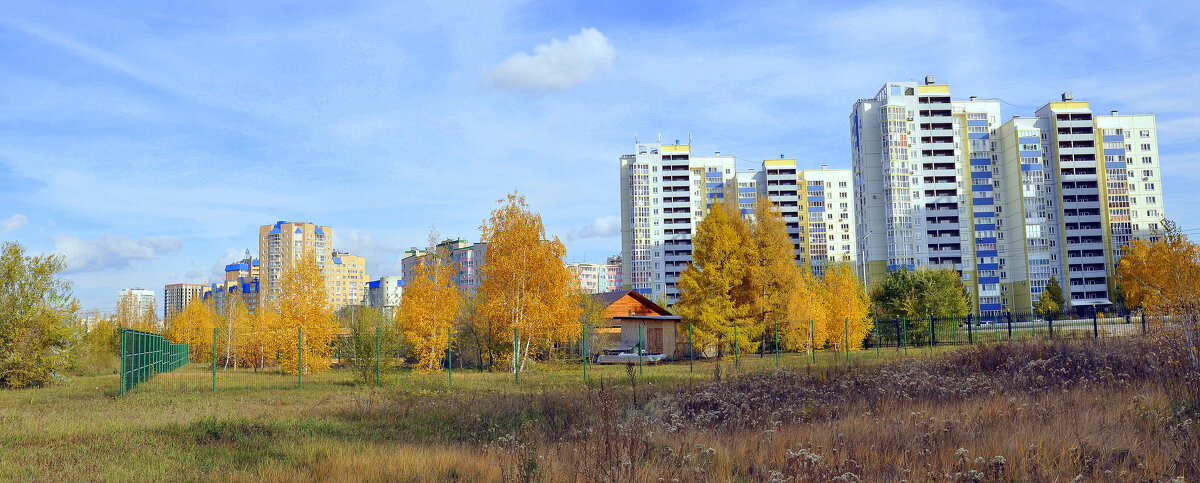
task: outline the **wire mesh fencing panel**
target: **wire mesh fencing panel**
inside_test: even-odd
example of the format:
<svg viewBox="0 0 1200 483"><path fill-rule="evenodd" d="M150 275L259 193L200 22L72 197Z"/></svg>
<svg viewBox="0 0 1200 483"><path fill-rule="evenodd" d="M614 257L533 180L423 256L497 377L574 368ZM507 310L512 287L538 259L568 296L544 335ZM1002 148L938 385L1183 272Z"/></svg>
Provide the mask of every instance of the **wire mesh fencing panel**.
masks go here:
<svg viewBox="0 0 1200 483"><path fill-rule="evenodd" d="M159 334L129 329L121 329L119 334L120 360L119 394L123 395L158 374L174 371L187 363L189 355L188 344L172 343Z"/></svg>

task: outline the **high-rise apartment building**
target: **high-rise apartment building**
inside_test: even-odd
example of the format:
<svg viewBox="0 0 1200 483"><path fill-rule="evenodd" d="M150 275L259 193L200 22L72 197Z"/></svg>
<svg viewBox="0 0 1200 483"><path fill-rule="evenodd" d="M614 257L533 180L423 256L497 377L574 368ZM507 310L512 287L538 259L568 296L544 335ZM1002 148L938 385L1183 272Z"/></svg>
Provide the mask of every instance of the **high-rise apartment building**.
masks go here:
<svg viewBox="0 0 1200 483"><path fill-rule="evenodd" d="M679 294L676 284L681 272L691 260L693 232L713 203L729 197L741 201L736 180L735 157L727 155L693 156L690 144L681 144L677 141L673 144L635 142L636 153L622 156L620 162L623 283L642 294L655 297L664 296L670 304L676 302Z"/></svg>
<svg viewBox="0 0 1200 483"><path fill-rule="evenodd" d="M855 223L853 217L853 186L850 169L828 169L827 165L822 165L821 169L798 170L796 159L779 158L763 160L762 171L758 172L758 195L767 198L780 211L793 244L797 264L810 268L815 275L821 275L831 262L853 262L855 258Z"/></svg>
<svg viewBox="0 0 1200 483"><path fill-rule="evenodd" d="M329 291L330 300L334 310L350 305L358 305L365 304L369 279L365 270L365 261L363 257L343 252L333 251L330 258L331 262L324 271Z"/></svg>
<svg viewBox="0 0 1200 483"><path fill-rule="evenodd" d="M198 298L202 297L206 286L202 284L179 283L165 285L164 290L164 303L162 319L165 321L175 314L181 311L194 298Z"/></svg>
<svg viewBox="0 0 1200 483"><path fill-rule="evenodd" d="M378 309L389 316L394 315L399 308L401 303L404 284L401 276L385 276L377 280L368 282L366 302L367 305Z"/></svg>
<svg viewBox="0 0 1200 483"><path fill-rule="evenodd" d="M327 270L332 244L333 230L327 226L319 226L311 223L279 221L272 225L261 226L259 232L259 258L262 264L260 278L261 287L259 305L265 305L267 299L278 296L281 290L280 285L284 271L290 263L300 260L305 251L312 251L316 256L317 262L323 274Z"/></svg>
<svg viewBox="0 0 1200 483"><path fill-rule="evenodd" d="M458 271L455 282L459 288L473 293L477 290L481 281L480 274L487 248L487 243L480 243L472 244L462 239L448 239L439 243L436 247L446 249L452 262L456 264ZM429 253L425 250L413 248L405 252L405 257L401 260L403 280L411 280L413 273L413 268L420 259Z"/></svg>
<svg viewBox="0 0 1200 483"><path fill-rule="evenodd" d="M205 287L202 295L205 300L213 304L213 307L221 313L226 313L236 301L240 301L249 313L254 314L257 310L260 298L259 282L261 265L260 260L253 258L248 249L243 260L225 265L225 278L223 282L212 283L210 287Z"/></svg>
<svg viewBox="0 0 1200 483"><path fill-rule="evenodd" d="M622 285L620 256L609 257L606 263L570 263L566 265L567 269L578 278L580 288L587 293L602 293L620 290Z"/></svg>
<svg viewBox="0 0 1200 483"><path fill-rule="evenodd" d="M695 156L689 146L677 143L636 143L637 153L621 156L622 284L652 297L664 296L670 304L678 300L677 280L682 271L692 259L691 241L694 231L714 202L728 200L737 204L742 216L752 220L755 201L759 196L770 200L781 212L794 246L796 261L820 275L831 261L854 261L855 224L853 220L853 187L849 169L797 170L796 159L772 159L763 161L761 171L735 169L735 157L729 155Z"/></svg>
<svg viewBox="0 0 1200 483"><path fill-rule="evenodd" d="M131 321L141 320L148 313L154 313L156 305L155 291L139 288L129 288L118 291L117 304L117 310L124 319Z"/></svg>
<svg viewBox="0 0 1200 483"><path fill-rule="evenodd" d="M258 293L258 305L262 306L267 300L280 294L280 284L284 272L289 264L299 260L305 252L310 250L314 253L319 268L326 282L332 308L336 310L347 305L361 304L366 295L366 284L370 279L365 270L365 260L361 257L333 250L333 229L328 226L321 226L310 223L279 221L272 225L261 226L259 232L259 257L261 261L261 273L258 278L262 288Z"/></svg>
<svg viewBox="0 0 1200 483"><path fill-rule="evenodd" d="M999 101L951 100L949 86L935 83L930 75L922 85L914 82L887 83L874 98L858 100L851 114L851 148L856 189L855 206L860 271L869 284L898 269L921 266L952 267L960 272L974 308L983 317L1030 310L1052 276L1061 282L1071 306L1080 311L1111 305L1109 287L1123 247L1134 237L1151 237L1163 218L1154 116L1093 116L1088 102L1073 100L1068 92L1061 101L1047 103L1032 117L1014 117L1001 124ZM1132 168L1135 159L1142 159L1145 167Z"/></svg>

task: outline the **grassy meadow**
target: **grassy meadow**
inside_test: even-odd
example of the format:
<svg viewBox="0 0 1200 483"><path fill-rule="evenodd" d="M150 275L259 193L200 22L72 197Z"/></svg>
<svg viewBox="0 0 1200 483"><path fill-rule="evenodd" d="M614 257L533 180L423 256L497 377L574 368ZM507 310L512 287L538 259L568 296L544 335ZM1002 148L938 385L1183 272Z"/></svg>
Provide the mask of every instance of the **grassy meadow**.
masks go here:
<svg viewBox="0 0 1200 483"><path fill-rule="evenodd" d="M697 362L692 373L687 362L644 366L590 366L587 386L578 363L534 364L516 385L511 374L455 370L452 388L445 373L385 372L381 388L359 384L349 369L304 377L304 389L297 389L294 375L219 370L215 393L209 368L195 363L155 379L118 398L116 375L78 376L54 388L0 391L0 480L68 480L469 481L492 480L551 481L832 481L944 480L949 481L1074 480L1137 481L1200 477L1200 436L1195 405L1183 402L1152 343L1137 337L1086 342L1040 342L955 348L864 351L849 354L784 355L777 370L773 356L743 355L736 370L731 359Z"/></svg>

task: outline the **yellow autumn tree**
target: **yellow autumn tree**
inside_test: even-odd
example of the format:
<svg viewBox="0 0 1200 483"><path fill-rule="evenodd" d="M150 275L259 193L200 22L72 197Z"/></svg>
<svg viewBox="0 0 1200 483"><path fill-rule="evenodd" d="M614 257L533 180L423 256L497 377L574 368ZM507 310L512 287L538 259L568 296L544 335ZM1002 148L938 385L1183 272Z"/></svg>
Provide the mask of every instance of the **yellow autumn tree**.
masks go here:
<svg viewBox="0 0 1200 483"><path fill-rule="evenodd" d="M302 356L303 373L322 373L330 367L339 325L333 313L327 286L313 251L306 248L300 259L290 262L285 269L280 282L280 293L271 300L271 308L275 313L277 325L275 342L279 351L278 361L282 370L290 375L299 372L297 357ZM303 334L297 351L297 329L302 329Z"/></svg>
<svg viewBox="0 0 1200 483"><path fill-rule="evenodd" d="M807 266L793 267L794 278L787 294L787 305L781 328L781 344L790 350L803 351L809 354L816 348L824 344L828 337L826 325L829 319L824 301L827 299L825 281L811 274L812 272Z"/></svg>
<svg viewBox="0 0 1200 483"><path fill-rule="evenodd" d="M227 370L230 366L237 368L241 353L239 350L241 345L250 343L249 334L245 332L250 323L251 316L246 305L237 294L232 294L226 306L218 321L218 340L219 360Z"/></svg>
<svg viewBox="0 0 1200 483"><path fill-rule="evenodd" d="M680 295L677 307L682 320L692 326L694 344L699 347L717 347L724 352L727 341L733 341L735 320L738 325L737 344L741 350L751 350L752 346L741 328L755 322L750 316L752 307L734 295L749 275L750 243L736 205L717 201L696 228L692 241L692 261L681 273L678 284Z"/></svg>
<svg viewBox="0 0 1200 483"><path fill-rule="evenodd" d="M419 371L431 371L440 369L440 361L446 356L447 342L447 330L454 326L459 309L460 293L455 282L459 267L451 258L448 246L437 243L438 234L431 228L429 239L429 250L413 267L411 279L407 281L402 296L400 312L396 314L396 324L418 360L415 367Z"/></svg>
<svg viewBox="0 0 1200 483"><path fill-rule="evenodd" d="M278 352L280 340L277 314L271 310L258 310L253 314L247 314L235 343L237 358L243 367L251 367L257 370L262 369L275 362ZM289 347L295 347L295 341L291 339Z"/></svg>
<svg viewBox="0 0 1200 483"><path fill-rule="evenodd" d="M1200 310L1200 247L1190 241L1174 222L1164 221L1164 232L1155 241L1135 240L1130 243L1118 264L1117 273L1120 286L1125 295L1127 307L1141 308L1154 315L1193 314Z"/></svg>
<svg viewBox="0 0 1200 483"><path fill-rule="evenodd" d="M480 228L483 242L488 244L478 292L483 298L479 310L481 316L495 321L496 339L513 341L513 329L516 329L515 354L511 359L514 373L522 370L532 351L549 349L554 343L573 340L578 336L580 308L570 296L578 282L570 275L563 262L565 247L557 237L548 240L540 215L532 211L521 194L514 192L498 202L498 206Z"/></svg>
<svg viewBox="0 0 1200 483"><path fill-rule="evenodd" d="M757 337L774 331L775 325L769 321L785 316L789 300L789 292L793 286L796 273L795 250L781 213L767 198L759 197L754 204L754 220L748 224L749 250L747 277L738 291L741 303L751 305L748 317L758 323L748 323L747 336ZM742 335L739 329L739 340Z"/></svg>
<svg viewBox="0 0 1200 483"><path fill-rule="evenodd" d="M824 296L822 301L828 345L839 351L861 348L863 339L874 326L869 316L870 298L865 287L854 271L852 264L843 262L828 265L824 277Z"/></svg>
<svg viewBox="0 0 1200 483"><path fill-rule="evenodd" d="M213 337L213 330L216 326L218 316L211 303L198 297L192 299L182 310L176 313L169 319L166 334L167 339L176 343L185 343L189 345L190 360L194 362L206 362L211 361Z"/></svg>

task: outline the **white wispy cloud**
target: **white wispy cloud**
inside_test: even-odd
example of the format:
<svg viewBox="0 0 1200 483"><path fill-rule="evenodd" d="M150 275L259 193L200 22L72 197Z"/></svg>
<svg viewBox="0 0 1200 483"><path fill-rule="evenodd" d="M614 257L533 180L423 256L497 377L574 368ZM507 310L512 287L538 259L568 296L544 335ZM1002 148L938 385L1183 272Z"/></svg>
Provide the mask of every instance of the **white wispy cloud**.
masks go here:
<svg viewBox="0 0 1200 483"><path fill-rule="evenodd" d="M615 236L620 234L621 225L618 216L603 216L597 218L583 226L572 230L568 236L568 240L573 240L589 238L602 238Z"/></svg>
<svg viewBox="0 0 1200 483"><path fill-rule="evenodd" d="M532 55L523 52L515 54L490 70L489 75L490 81L498 86L542 93L554 90L567 89L604 71L612 65L616 52L604 35L594 28L585 28L578 34L568 37L566 42L553 38L550 43L537 45Z"/></svg>
<svg viewBox="0 0 1200 483"><path fill-rule="evenodd" d="M0 233L8 233L16 230L22 227L27 222L27 216L20 214L15 214L0 225Z"/></svg>
<svg viewBox="0 0 1200 483"><path fill-rule="evenodd" d="M67 236L53 237L54 253L65 256L68 272L86 272L128 268L131 262L137 260L152 260L161 255L180 250L184 244L183 239L178 237L160 236L135 239L119 235L103 235L90 240L84 240L77 237Z"/></svg>

